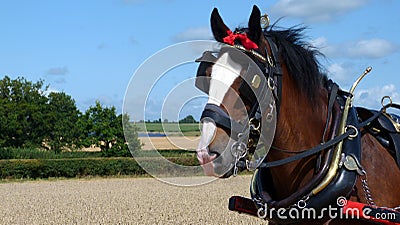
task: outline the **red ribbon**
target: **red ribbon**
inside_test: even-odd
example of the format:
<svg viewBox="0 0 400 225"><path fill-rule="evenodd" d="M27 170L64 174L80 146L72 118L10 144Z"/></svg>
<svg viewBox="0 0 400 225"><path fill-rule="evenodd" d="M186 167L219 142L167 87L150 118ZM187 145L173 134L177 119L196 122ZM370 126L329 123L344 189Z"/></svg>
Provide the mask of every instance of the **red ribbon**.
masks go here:
<svg viewBox="0 0 400 225"><path fill-rule="evenodd" d="M246 49L250 50L253 49L257 49L258 47L258 45L248 38L246 33L234 33L230 30L227 30L227 32L228 36L224 37L223 40L224 43L234 46L234 41L238 39Z"/></svg>

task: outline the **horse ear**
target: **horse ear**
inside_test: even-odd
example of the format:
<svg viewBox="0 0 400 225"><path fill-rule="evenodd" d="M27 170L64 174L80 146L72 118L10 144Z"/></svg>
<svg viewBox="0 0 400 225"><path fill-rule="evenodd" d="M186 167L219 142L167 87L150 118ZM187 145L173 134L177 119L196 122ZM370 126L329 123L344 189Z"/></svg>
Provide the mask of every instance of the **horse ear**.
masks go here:
<svg viewBox="0 0 400 225"><path fill-rule="evenodd" d="M224 23L217 9L218 8L214 8L211 15L211 20L210 18L212 32L214 36L215 39L219 42L223 42L223 38L227 36L227 32L229 29Z"/></svg>
<svg viewBox="0 0 400 225"><path fill-rule="evenodd" d="M248 24L248 26L249 30L247 34L248 36L253 42L258 43L260 39L262 33L261 22L261 13L259 8L255 5L254 4L250 18Z"/></svg>

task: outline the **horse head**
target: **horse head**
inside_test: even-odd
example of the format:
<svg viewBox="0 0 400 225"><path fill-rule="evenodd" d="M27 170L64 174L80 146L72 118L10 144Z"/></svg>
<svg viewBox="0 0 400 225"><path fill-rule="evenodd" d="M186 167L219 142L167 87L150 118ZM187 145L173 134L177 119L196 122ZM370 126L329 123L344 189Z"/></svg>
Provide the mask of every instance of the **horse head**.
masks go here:
<svg viewBox="0 0 400 225"><path fill-rule="evenodd" d="M267 60L265 54L266 47L260 21L260 10L254 5L248 24L248 29L243 29L232 32L224 23L217 9L213 10L211 17L211 26L214 37L218 42L225 43L215 57L211 52L205 52L199 60L201 62L198 71L196 86L208 94L209 98L202 115L202 133L197 151L197 157L204 170L205 174L220 177L227 177L237 173L238 165L249 166L249 157L253 157L257 165L265 154L256 153L259 138L263 141L263 151L268 150L274 134L276 119L275 104L273 96L273 79L265 76Z"/></svg>
<svg viewBox="0 0 400 225"><path fill-rule="evenodd" d="M237 173L238 168L257 168L250 188L253 200L259 209L269 202L275 207L287 209L306 199L314 198L312 202L319 204L323 201L328 205L340 196L349 196L358 190L369 191L361 182L356 182L357 172L342 165L345 159L344 154L354 157L353 150L362 155L361 161L372 180L370 187L379 193L382 205L398 206L399 200L399 193L395 191L400 179L400 173L390 153L369 134L357 136L357 131L354 137L346 136L349 140L340 139L346 134L351 135L344 129L360 122L353 108L351 118L347 119L352 93L343 92L333 81L328 80L317 59L320 52L304 41L302 34L304 27L293 27L288 29L278 30L271 28L263 30L261 26L261 14L259 9L254 5L248 24L248 28L231 31L224 23L216 8L211 14L211 26L214 37L219 42L225 44L215 57L212 52L205 52L200 59L196 82L196 87L208 94L209 98L201 118L202 132L197 150L197 157L206 175L228 177ZM265 148L261 155L257 152L260 145ZM383 174L391 174L390 183ZM382 165L378 171L376 165ZM253 159L248 157L251 152ZM265 162L262 167L259 162ZM355 197L359 199L360 192Z"/></svg>

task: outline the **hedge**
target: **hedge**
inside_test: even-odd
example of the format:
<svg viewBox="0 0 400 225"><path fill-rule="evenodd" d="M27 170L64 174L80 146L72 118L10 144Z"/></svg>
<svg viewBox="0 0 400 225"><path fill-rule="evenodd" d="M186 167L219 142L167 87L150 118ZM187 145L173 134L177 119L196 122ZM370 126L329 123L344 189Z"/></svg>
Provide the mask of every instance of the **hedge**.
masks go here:
<svg viewBox="0 0 400 225"><path fill-rule="evenodd" d="M46 151L33 148L11 148L3 147L1 148L0 149L0 160L3 159L54 159L77 158L92 158L101 157L103 156L102 152L93 152L75 151L55 153L54 151Z"/></svg>
<svg viewBox="0 0 400 225"><path fill-rule="evenodd" d="M107 157L108 153L102 152L96 152L74 151L68 151L57 153L53 151L46 151L33 148L14 148L0 147L0 160L5 159L54 159L77 158L90 158ZM155 150L135 151L135 156L153 156L157 157L161 155L168 158L171 157L196 157L196 153L195 151L176 149L171 150L163 150L159 151Z"/></svg>
<svg viewBox="0 0 400 225"><path fill-rule="evenodd" d="M0 179L18 179L27 178L31 179L57 177L63 177L67 178L91 176L107 176L130 175L140 176L146 174L146 171L132 158L82 158L80 159L73 158L69 159L24 159L0 160ZM185 158L167 158L171 161L183 165L190 166L197 165L197 159L190 157ZM169 168L165 168L166 173L168 173ZM156 161L154 166L157 166Z"/></svg>

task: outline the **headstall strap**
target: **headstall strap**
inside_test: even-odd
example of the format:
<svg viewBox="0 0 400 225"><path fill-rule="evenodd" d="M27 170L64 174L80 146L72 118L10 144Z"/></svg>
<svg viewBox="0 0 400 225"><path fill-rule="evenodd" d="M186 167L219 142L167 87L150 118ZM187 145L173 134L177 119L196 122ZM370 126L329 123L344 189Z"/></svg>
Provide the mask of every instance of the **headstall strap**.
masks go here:
<svg viewBox="0 0 400 225"><path fill-rule="evenodd" d="M283 73L281 65L279 61L278 54L278 48L271 38L267 35L265 35L265 37L271 50L271 55L270 55L268 50L266 47L265 51L267 62L267 66L266 70L267 74L267 78L269 82L273 81L275 88L274 86L273 92L274 96L277 106L277 114L279 117L280 106L282 97L282 77ZM269 84L269 86L273 86L271 85Z"/></svg>

